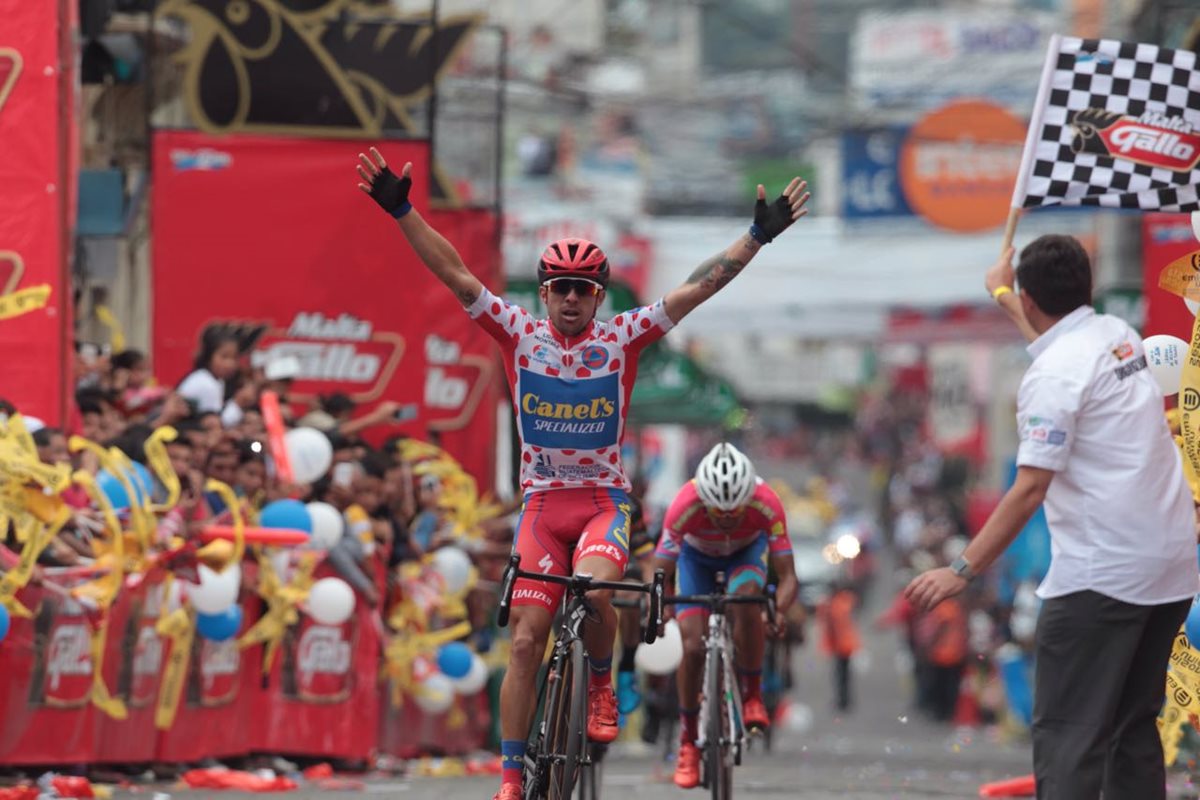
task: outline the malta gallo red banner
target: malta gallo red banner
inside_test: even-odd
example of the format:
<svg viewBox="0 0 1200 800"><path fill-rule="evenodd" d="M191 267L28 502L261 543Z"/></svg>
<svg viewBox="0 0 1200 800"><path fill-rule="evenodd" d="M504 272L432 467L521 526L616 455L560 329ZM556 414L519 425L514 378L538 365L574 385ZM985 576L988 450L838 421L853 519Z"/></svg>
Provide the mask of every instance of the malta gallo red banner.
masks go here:
<svg viewBox="0 0 1200 800"><path fill-rule="evenodd" d="M426 142L287 139L241 135L222 138L196 132L160 131L154 134L154 358L159 375L172 382L188 373L202 331L215 326L235 330L251 349L251 362L262 365L280 356L297 356L302 373L288 399L301 411L319 395L343 391L365 408L385 399L402 404L401 418L392 432L439 440L486 488L492 482L496 403L501 389L493 343L468 318L452 294L433 278L408 247L396 225L357 188L356 155L374 143L397 171L407 160L414 163L413 203L458 249L467 265L490 287L499 285L496 222L490 213L475 210L428 211L428 146Z"/></svg>
<svg viewBox="0 0 1200 800"><path fill-rule="evenodd" d="M74 159L71 154L74 59L68 46L70 18L58 19L61 3L0 0L0 151L0 303L0 362L5 365L0 384L0 396L14 403L23 412L56 425L65 419L64 377L69 369L71 352L69 335L70 289L65 286L70 222L74 214Z"/></svg>
<svg viewBox="0 0 1200 800"><path fill-rule="evenodd" d="M1143 268L1143 289L1146 305L1146 321L1143 332L1145 336L1157 334L1170 334L1188 341L1191 335L1194 317L1182 298L1158 287L1160 272L1171 262L1200 248L1200 243L1193 232L1189 214L1159 213L1145 213L1142 217Z"/></svg>
<svg viewBox="0 0 1200 800"><path fill-rule="evenodd" d="M35 613L34 619L14 617L0 652L0 765L47 765L93 763L191 762L263 752L364 761L377 751L408 757L424 754L466 754L486 744L489 720L487 692L456 700L468 721L455 729L447 714L426 715L411 701L396 709L379 679L382 649L378 613L359 600L352 618L338 627L318 624L305 614L287 632L269 675L262 675L262 645L239 649L235 639L217 643L195 636L188 657L181 698L170 728L158 730L153 715L172 644L154 630L165 600L162 583L124 585L111 608L102 664L95 664L90 647L93 621L76 602L38 586L25 587L17 598ZM94 670L101 670L108 690L125 704L126 719L114 719L92 704ZM257 621L261 600L244 592L242 634ZM337 574L325 563L316 571L317 578ZM67 589L79 581L58 578Z"/></svg>

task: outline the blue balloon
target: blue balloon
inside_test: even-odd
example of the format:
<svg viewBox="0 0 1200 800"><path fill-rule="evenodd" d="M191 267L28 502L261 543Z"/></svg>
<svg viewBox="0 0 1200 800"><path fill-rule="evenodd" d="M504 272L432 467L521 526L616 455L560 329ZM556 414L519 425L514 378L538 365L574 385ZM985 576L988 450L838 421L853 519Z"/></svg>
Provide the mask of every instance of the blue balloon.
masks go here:
<svg viewBox="0 0 1200 800"><path fill-rule="evenodd" d="M303 502L293 499L284 499L270 503L263 508L259 518L261 527L265 528L288 529L300 530L312 534L312 521L310 513Z"/></svg>
<svg viewBox="0 0 1200 800"><path fill-rule="evenodd" d="M449 678L456 679L465 677L471 670L473 655L469 647L461 642L450 642L441 647L437 656L437 663L439 670Z"/></svg>
<svg viewBox="0 0 1200 800"><path fill-rule="evenodd" d="M123 483L112 473L106 470L101 470L96 477L96 483L115 510L129 509L130 503L128 493ZM132 470L125 473L126 478L132 485L139 505L144 502L149 493L153 491L154 481L150 473L144 465L134 461Z"/></svg>
<svg viewBox="0 0 1200 800"><path fill-rule="evenodd" d="M10 616L8 610L4 605L0 604L0 641L3 641L6 637L9 631L10 625Z"/></svg>
<svg viewBox="0 0 1200 800"><path fill-rule="evenodd" d="M1184 629L1190 644L1194 647L1200 647L1200 595L1194 598L1185 622Z"/></svg>
<svg viewBox="0 0 1200 800"><path fill-rule="evenodd" d="M216 614L197 614L196 628L200 635L207 639L218 642L227 640L233 637L240 629L243 617L242 609L238 604L234 604L224 611Z"/></svg>

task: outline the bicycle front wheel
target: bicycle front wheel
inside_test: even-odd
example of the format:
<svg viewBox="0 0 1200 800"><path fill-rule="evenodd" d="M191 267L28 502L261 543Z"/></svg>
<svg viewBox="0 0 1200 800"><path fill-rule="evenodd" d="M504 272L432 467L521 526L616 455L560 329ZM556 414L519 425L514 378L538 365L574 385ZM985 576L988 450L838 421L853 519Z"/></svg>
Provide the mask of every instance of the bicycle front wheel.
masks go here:
<svg viewBox="0 0 1200 800"><path fill-rule="evenodd" d="M586 712L588 677L582 641L577 640L571 643L569 654L564 661L558 686L559 696L555 707L556 715L550 722L549 753L552 759L549 772L548 800L570 800L578 775L586 732Z"/></svg>
<svg viewBox="0 0 1200 800"><path fill-rule="evenodd" d="M725 701L723 690L725 680L721 653L714 648L707 653L705 696L707 706L705 762L706 782L711 792L712 800L727 800L732 797L732 756L730 748L730 734L731 722L728 715L728 705Z"/></svg>

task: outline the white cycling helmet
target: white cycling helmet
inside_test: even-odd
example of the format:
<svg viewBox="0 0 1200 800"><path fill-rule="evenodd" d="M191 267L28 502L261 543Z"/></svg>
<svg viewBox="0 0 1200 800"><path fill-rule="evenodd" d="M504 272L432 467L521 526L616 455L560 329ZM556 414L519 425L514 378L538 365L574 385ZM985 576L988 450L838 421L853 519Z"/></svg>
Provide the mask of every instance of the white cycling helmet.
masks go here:
<svg viewBox="0 0 1200 800"><path fill-rule="evenodd" d="M722 511L731 511L742 508L755 491L756 477L753 466L749 459L732 445L723 442L716 445L701 461L696 471L695 482L698 495L706 507Z"/></svg>

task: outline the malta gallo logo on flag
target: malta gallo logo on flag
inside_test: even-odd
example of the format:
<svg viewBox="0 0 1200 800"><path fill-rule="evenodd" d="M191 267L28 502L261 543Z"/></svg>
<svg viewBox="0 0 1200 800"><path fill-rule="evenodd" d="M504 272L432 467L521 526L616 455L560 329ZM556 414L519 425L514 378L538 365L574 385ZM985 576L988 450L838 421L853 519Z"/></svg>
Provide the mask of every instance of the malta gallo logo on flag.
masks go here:
<svg viewBox="0 0 1200 800"><path fill-rule="evenodd" d="M1194 169L1200 157L1200 135L1195 132L1192 125L1181 118L1154 112L1147 112L1135 118L1099 109L1090 108L1076 113L1070 123L1077 133L1072 145L1076 153L1084 152L1128 160L1174 171L1186 171Z"/></svg>

